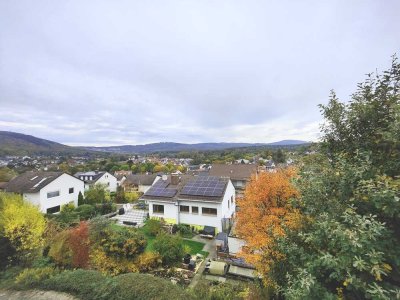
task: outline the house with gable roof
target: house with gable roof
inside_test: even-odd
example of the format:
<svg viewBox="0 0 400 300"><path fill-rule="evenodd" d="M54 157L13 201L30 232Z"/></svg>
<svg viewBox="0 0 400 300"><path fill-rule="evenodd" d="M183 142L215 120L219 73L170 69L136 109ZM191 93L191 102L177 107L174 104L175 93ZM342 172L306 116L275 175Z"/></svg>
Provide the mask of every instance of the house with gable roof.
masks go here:
<svg viewBox="0 0 400 300"><path fill-rule="evenodd" d="M187 224L200 229L207 226L215 228L219 232L228 229L232 223L235 213L236 206L235 189L230 179L226 177L208 176L173 175L169 176L164 176L155 183L140 199L145 200L149 207L149 216L152 218L161 218L168 223L173 224Z"/></svg>
<svg viewBox="0 0 400 300"><path fill-rule="evenodd" d="M85 183L85 190L89 189L92 186L96 184L101 184L105 186L109 192L116 192L118 184L117 183L117 178L113 175L106 171L102 172L89 171L87 172L79 172L74 175L75 177L80 179L84 181Z"/></svg>
<svg viewBox="0 0 400 300"><path fill-rule="evenodd" d="M44 213L55 213L60 211L62 205L72 203L77 207L79 192L84 193L84 182L81 180L69 174L61 172L27 172L16 177L7 183L3 189L7 192L11 192L21 194L24 199L37 206Z"/></svg>

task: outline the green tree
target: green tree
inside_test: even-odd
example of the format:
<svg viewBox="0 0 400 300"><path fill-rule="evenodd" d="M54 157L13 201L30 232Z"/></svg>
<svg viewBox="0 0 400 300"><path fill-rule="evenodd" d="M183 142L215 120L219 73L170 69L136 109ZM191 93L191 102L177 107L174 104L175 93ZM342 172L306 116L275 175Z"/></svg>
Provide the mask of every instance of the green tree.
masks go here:
<svg viewBox="0 0 400 300"><path fill-rule="evenodd" d="M184 254L184 247L183 242L181 237L176 235L171 235L161 232L157 236L153 243L153 249L158 252L161 256L164 264L167 265L172 265L178 262L180 262Z"/></svg>
<svg viewBox="0 0 400 300"><path fill-rule="evenodd" d="M78 198L78 206L85 204L83 195L81 191L79 191Z"/></svg>
<svg viewBox="0 0 400 300"><path fill-rule="evenodd" d="M369 75L365 82L361 84L348 103L341 103L333 92L328 105L320 107L324 116L322 154L317 154L307 160L297 184L303 197L293 203L305 217L305 221L300 232L287 232L287 236L279 240L279 249L286 257L285 261L275 267L269 274L277 280L280 289L287 299L332 299L338 297L353 299L394 299L400 295L400 200L400 143L400 66L395 57L391 68L382 75Z"/></svg>
<svg viewBox="0 0 400 300"><path fill-rule="evenodd" d="M118 186L117 189L116 194L114 199L115 203L125 203L126 199L125 198L125 194L124 190L122 186Z"/></svg>
<svg viewBox="0 0 400 300"><path fill-rule="evenodd" d="M84 203L86 204L90 204L92 205L98 203L104 203L110 201L110 194L104 185L98 184L94 184L90 189L85 192L85 199Z"/></svg>

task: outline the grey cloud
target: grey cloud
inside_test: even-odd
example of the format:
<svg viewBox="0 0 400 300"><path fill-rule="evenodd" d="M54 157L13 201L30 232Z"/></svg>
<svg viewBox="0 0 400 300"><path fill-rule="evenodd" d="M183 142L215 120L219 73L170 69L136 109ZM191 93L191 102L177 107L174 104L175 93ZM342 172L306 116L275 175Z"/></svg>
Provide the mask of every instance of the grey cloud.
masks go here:
<svg viewBox="0 0 400 300"><path fill-rule="evenodd" d="M391 55L400 49L400 20L396 14L400 9L398 1L233 1L61 1L1 1L0 6L0 129L22 132L72 144L120 144L165 141L193 142L224 141L267 142L286 138L313 139L318 138L318 123L321 119L317 104L327 102L330 89L334 88L342 99L346 100L366 73L378 68L384 70L389 64Z"/></svg>

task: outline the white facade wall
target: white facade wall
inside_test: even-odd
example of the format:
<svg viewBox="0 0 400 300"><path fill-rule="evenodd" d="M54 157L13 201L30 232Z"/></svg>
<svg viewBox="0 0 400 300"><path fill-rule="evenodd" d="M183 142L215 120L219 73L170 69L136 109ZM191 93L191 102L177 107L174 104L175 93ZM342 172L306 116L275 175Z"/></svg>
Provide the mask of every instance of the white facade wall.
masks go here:
<svg viewBox="0 0 400 300"><path fill-rule="evenodd" d="M23 194L23 198L31 203L36 206L40 208L40 192L36 192L38 193L25 193Z"/></svg>
<svg viewBox="0 0 400 300"><path fill-rule="evenodd" d="M190 213L182 212L179 213L179 223L197 225L206 226L210 226L217 227L218 231L222 231L221 215L222 215L222 207L221 203L206 202L184 201L180 201L180 205L190 206ZM202 215L202 209L204 207L209 208L213 208L217 209L217 215ZM192 214L192 206L196 206L199 207L198 214Z"/></svg>
<svg viewBox="0 0 400 300"><path fill-rule="evenodd" d="M107 172L105 172L96 182L95 184L100 184L105 185L109 192L116 192L117 188L117 178L111 174Z"/></svg>
<svg viewBox="0 0 400 300"><path fill-rule="evenodd" d="M47 209L60 205L60 207L65 204L73 202L76 207L78 203L78 196L79 192L84 193L84 182L70 175L66 174L63 174L44 187L37 193L24 193L23 197L35 205L37 205L42 213L46 213ZM59 190L59 196L47 198L47 192L54 192ZM69 188L74 188L73 193L69 193Z"/></svg>
<svg viewBox="0 0 400 300"><path fill-rule="evenodd" d="M161 217L165 219L171 219L176 220L177 218L177 207L174 202L166 202L154 200L148 200L149 204L149 216L152 217ZM164 214L154 213L153 210L153 204L160 205L164 205Z"/></svg>

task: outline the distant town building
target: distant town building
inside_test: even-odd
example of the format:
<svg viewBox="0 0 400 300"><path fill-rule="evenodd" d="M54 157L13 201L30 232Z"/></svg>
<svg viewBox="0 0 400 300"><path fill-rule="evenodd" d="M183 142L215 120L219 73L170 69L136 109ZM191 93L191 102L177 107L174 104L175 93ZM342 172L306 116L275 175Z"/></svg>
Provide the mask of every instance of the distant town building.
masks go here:
<svg viewBox="0 0 400 300"><path fill-rule="evenodd" d="M208 174L211 176L221 176L230 178L238 194L242 193L247 183L251 178L251 176L257 174L257 165L253 164L230 164L232 165L224 164L212 164Z"/></svg>
<svg viewBox="0 0 400 300"><path fill-rule="evenodd" d="M79 172L74 175L77 178L84 181L85 183L85 190L89 189L92 186L96 184L100 184L104 185L107 189L108 191L112 192L116 192L117 188L117 178L113 175L107 172L100 172L90 171L88 172Z"/></svg>

